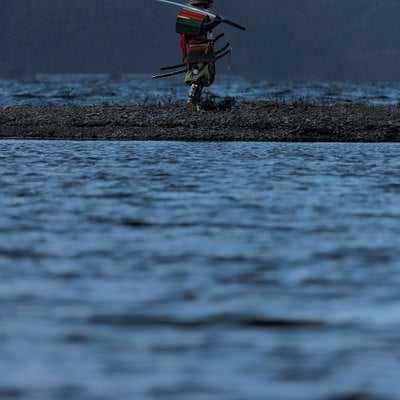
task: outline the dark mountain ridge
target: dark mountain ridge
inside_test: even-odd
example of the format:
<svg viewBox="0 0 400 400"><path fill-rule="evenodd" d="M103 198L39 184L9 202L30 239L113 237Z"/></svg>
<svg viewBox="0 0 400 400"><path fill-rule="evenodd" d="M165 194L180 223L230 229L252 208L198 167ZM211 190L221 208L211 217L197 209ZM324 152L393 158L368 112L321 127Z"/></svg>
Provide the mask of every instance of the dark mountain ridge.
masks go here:
<svg viewBox="0 0 400 400"><path fill-rule="evenodd" d="M400 3L396 0L267 0L215 0L215 10L246 26L248 30L244 33L227 26L221 26L217 31L224 31L234 48L229 68L229 60L223 61L219 67L221 72L244 76L251 79L286 80L397 80L400 63L399 38L400 24L396 21L400 11ZM0 18L0 76L29 76L36 73L68 73L91 72L124 73L145 73L156 72L159 67L179 61L178 37L174 31L175 15L179 9L150 0L35 0L3 0Z"/></svg>

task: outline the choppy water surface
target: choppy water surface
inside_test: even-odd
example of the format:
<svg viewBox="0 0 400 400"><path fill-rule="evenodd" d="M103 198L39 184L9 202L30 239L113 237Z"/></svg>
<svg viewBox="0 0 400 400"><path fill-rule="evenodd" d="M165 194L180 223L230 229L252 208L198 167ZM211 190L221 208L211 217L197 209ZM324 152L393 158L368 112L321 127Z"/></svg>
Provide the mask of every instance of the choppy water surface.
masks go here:
<svg viewBox="0 0 400 400"><path fill-rule="evenodd" d="M222 399L287 399L397 399L399 394L400 348L400 178L400 145L216 143L88 142L0 142L0 324L0 399Z"/></svg>
<svg viewBox="0 0 400 400"><path fill-rule="evenodd" d="M0 80L0 106L23 105L43 105L47 104L60 105L64 104L87 105L100 104L104 103L125 105L149 103L166 103L174 101L183 101L187 96L188 89L183 83L182 77L178 77L161 80L152 80L150 75L123 75L116 77L106 75L49 75L43 74L21 80ZM266 81L253 82L239 77L229 76L218 76L217 82L204 92L204 96L232 97L239 101L269 101L288 102L301 100L322 103L359 103L382 104L398 104L400 100L400 83L303 82L295 83L274 83Z"/></svg>

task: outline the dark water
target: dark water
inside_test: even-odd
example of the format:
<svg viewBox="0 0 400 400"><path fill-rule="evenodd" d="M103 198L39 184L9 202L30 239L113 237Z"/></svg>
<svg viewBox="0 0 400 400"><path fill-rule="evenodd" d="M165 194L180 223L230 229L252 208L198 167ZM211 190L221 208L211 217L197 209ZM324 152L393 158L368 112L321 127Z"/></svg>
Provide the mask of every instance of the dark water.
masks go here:
<svg viewBox="0 0 400 400"><path fill-rule="evenodd" d="M288 400L397 399L400 392L400 207L400 145L310 144L115 142L22 142L0 141L0 399L143 399L226 400L271 399Z"/></svg>
<svg viewBox="0 0 400 400"><path fill-rule="evenodd" d="M124 75L117 77L113 77L106 75L40 75L24 80L0 80L0 106L21 105L65 104L88 105L101 103L127 105L159 102L164 103L175 101L182 101L186 98L188 89L182 82L182 77L178 77L161 80L151 80L150 75ZM313 101L321 103L347 103L396 104L400 103L400 83L353 83L331 82L276 83L258 81L252 82L239 77L225 76L218 76L216 83L204 92L204 96L233 97L239 101Z"/></svg>

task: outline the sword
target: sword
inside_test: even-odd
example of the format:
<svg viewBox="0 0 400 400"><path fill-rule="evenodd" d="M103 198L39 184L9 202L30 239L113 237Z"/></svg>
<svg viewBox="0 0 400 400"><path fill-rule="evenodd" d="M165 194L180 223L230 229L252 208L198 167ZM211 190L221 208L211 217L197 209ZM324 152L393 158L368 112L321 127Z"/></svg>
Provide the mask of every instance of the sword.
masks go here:
<svg viewBox="0 0 400 400"><path fill-rule="evenodd" d="M188 5L168 0L157 0L157 1L168 4L172 5L188 10L196 12L203 15L208 16L212 18L216 18L217 16L211 12ZM222 17L221 18L222 22L244 31L246 30L246 28L236 23Z"/></svg>
<svg viewBox="0 0 400 400"><path fill-rule="evenodd" d="M159 79L173 76L181 74L187 72L187 68L183 69L180 69L175 71L154 75L153 74L152 79ZM231 53L232 49L230 47L225 50L221 49L219 53L216 57L214 61L216 61L222 58ZM176 67L180 67L183 65L177 65L179 66L174 66ZM172 67L168 67L168 69L170 68Z"/></svg>
<svg viewBox="0 0 400 400"><path fill-rule="evenodd" d="M174 69L182 67L190 63L182 63L176 65L163 67L162 66L161 71L165 71ZM224 47L214 53L216 57L217 57L222 53L229 48L230 48L230 43L227 43Z"/></svg>
<svg viewBox="0 0 400 400"><path fill-rule="evenodd" d="M187 72L187 71L186 67L185 69L182 69L175 71L167 73L160 74L154 75L153 74L152 79L159 79L173 76Z"/></svg>

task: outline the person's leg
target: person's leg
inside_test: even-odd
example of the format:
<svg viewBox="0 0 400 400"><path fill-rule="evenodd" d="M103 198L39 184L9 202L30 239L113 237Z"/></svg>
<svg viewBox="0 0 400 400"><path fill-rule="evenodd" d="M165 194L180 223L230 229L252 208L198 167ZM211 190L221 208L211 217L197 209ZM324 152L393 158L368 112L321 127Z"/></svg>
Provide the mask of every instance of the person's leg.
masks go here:
<svg viewBox="0 0 400 400"><path fill-rule="evenodd" d="M215 78L215 63L201 63L190 65L189 71L187 73L185 79L185 83L190 86L189 94L187 102L189 104L199 105L203 88L209 86L214 82Z"/></svg>
<svg viewBox="0 0 400 400"><path fill-rule="evenodd" d="M200 103L201 96L202 90L202 86L196 83L193 83L190 88L187 103L196 105Z"/></svg>

